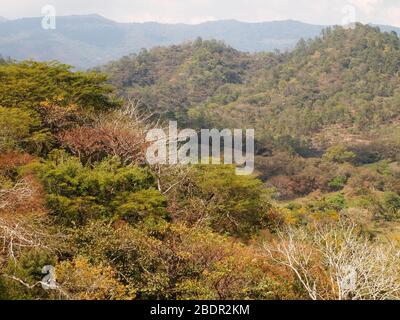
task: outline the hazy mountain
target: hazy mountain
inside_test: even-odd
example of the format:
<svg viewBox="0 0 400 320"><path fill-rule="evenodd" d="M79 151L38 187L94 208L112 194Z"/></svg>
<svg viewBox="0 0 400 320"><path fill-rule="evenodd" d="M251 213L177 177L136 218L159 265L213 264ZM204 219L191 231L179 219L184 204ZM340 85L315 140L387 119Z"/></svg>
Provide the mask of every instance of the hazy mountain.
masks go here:
<svg viewBox="0 0 400 320"><path fill-rule="evenodd" d="M4 22L8 20L7 19L3 17L0 16L0 22Z"/></svg>
<svg viewBox="0 0 400 320"><path fill-rule="evenodd" d="M213 39L222 40L234 48L243 51L270 51L276 49L285 50L293 47L300 38L312 38L320 34L324 26L312 25L291 20L257 23L248 23L232 20L209 22L196 25L148 23L118 23L97 15L88 15L86 16L66 16L57 18L57 26L55 30L44 30L41 26L41 18L27 18L3 21L0 26L0 53L4 56L10 56L17 59L54 60L54 59L83 68L102 64L111 60L116 59L128 54L137 52L142 48L150 48L154 46L176 44L199 37L206 39Z"/></svg>

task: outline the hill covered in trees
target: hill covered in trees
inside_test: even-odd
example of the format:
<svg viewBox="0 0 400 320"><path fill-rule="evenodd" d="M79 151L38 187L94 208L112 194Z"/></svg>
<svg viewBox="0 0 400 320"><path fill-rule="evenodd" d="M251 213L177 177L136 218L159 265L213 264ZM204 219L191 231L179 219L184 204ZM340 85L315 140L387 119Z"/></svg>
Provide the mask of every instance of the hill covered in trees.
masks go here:
<svg viewBox="0 0 400 320"><path fill-rule="evenodd" d="M183 125L229 127L256 127L261 147L264 140L279 140L283 138L291 140L306 140L324 130L338 127L348 134L370 133L384 126L396 125L398 120L399 84L399 41L396 33L382 33L378 28L358 25L355 29L346 30L342 28L326 29L320 38L308 41L301 40L292 52L281 54L271 53L249 54L242 53L215 41L203 41L199 39L195 42L167 48L158 48L127 57L106 66L102 70L110 75L111 82L124 96L139 100L144 107L160 115L181 120Z"/></svg>
<svg viewBox="0 0 400 320"><path fill-rule="evenodd" d="M376 28L359 25L354 30L336 29L326 29L321 37L311 41L301 41L292 53L274 57L281 62L277 64L269 63L264 64L263 71L253 76L247 84L239 88L240 92L237 100L227 103L216 103L212 101L204 106L195 108L192 113L200 112L202 116L216 122L224 119L213 119L213 112L217 115L223 112L227 119L243 119L238 113L242 111L248 114L254 112L262 123L252 123L259 129L263 125L275 134L288 135L299 137L315 132L327 126L337 124L360 131L367 131L385 124L389 124L398 120L399 84L398 76L399 68L399 40L395 33L382 33Z"/></svg>
<svg viewBox="0 0 400 320"><path fill-rule="evenodd" d="M261 94L272 96L282 96L287 99L297 96L298 101L282 101L290 107L297 103L300 110L310 106L325 104L327 99L336 99L340 92L344 96L366 100L376 97L389 97L395 95L395 76L398 71L398 39L395 33L381 33L378 28L359 25L353 30L338 28L324 30L322 36L314 40L300 41L293 52L281 54L265 53L254 55L242 53L217 41L197 41L179 46L141 51L139 54L125 57L106 66L103 70L109 74L114 85L125 93L130 93L129 89L141 88L175 86L175 90L191 81L184 90L205 90L206 82L213 89L189 104L192 105L206 99L213 100L213 91L226 85L224 91L238 84L246 84L238 88L240 94L239 99L250 99ZM260 104L268 105L269 100L260 102ZM184 108L188 106L180 106L178 101L175 107ZM246 105L242 109L246 110L251 105ZM332 113L342 114L334 109ZM201 92L195 92L196 96Z"/></svg>
<svg viewBox="0 0 400 320"><path fill-rule="evenodd" d="M349 299L400 299L400 293L400 223L400 183L398 110L399 78L399 38L393 33L383 33L372 27L357 25L355 29L328 29L316 40L301 41L291 53L242 53L217 41L198 40L178 46L145 50L105 66L99 71L73 72L71 67L54 62L0 60L0 299ZM255 127L257 142L257 175L239 176L232 165L150 165L146 160L146 131L176 118L182 126L228 128ZM346 285L352 276L353 286Z"/></svg>
<svg viewBox="0 0 400 320"><path fill-rule="evenodd" d="M399 158L399 90L400 44L398 36L392 32L381 32L379 28L358 24L354 29L328 28L317 39L299 42L294 50L288 53L263 53L251 54L243 53L215 41L198 41L180 46L158 48L127 57L105 66L102 70L109 74L111 83L116 86L122 95L139 102L141 107L164 118L178 120L182 127L189 126L196 128L255 128L258 158L256 164L263 179L271 186L277 189L277 197L286 200L312 195L316 192L328 193L346 190L347 183L353 183L351 177L358 179L358 171L371 171L362 166L381 164L395 169L389 174L391 182L381 182L380 191L396 192L397 162ZM138 74L146 75L147 83L140 82ZM375 216L376 206L368 211ZM352 193L353 185L347 190Z"/></svg>

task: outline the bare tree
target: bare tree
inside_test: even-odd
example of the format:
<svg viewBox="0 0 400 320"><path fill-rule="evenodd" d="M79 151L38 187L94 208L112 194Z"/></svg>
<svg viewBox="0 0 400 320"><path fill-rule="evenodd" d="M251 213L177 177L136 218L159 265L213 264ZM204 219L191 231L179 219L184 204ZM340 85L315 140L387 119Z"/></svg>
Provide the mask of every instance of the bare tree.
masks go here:
<svg viewBox="0 0 400 320"><path fill-rule="evenodd" d="M0 209L11 209L15 204L20 202L25 201L33 196L35 191L30 183L26 179L22 179L16 183L10 188L0 189Z"/></svg>
<svg viewBox="0 0 400 320"><path fill-rule="evenodd" d="M289 228L278 233L278 241L271 244L264 244L265 251L272 261L286 267L292 271L308 295L311 300L326 300L330 299L339 300L359 300L370 299L374 300L395 299L400 299L400 251L394 245L372 242L360 234L355 225L342 222L336 225L330 224L316 226L310 230L302 228Z"/></svg>
<svg viewBox="0 0 400 320"><path fill-rule="evenodd" d="M10 258L16 260L17 256L21 249L28 248L37 248L50 249L49 242L50 236L33 222L32 219L24 218L10 218L6 219L0 217L0 253L4 260Z"/></svg>
<svg viewBox="0 0 400 320"><path fill-rule="evenodd" d="M6 218L0 217L0 277L13 281L27 288L32 290L38 287L49 288L48 284L42 280L31 283L21 278L14 274L10 274L2 268L10 259L17 265L19 256L24 250L35 249L39 249L53 252L57 250L56 248L61 248L65 236L58 234L52 234L43 228L44 216L29 216L27 217L8 217ZM59 295L60 298L69 298L68 295L60 285L56 283L50 288ZM43 270L44 275L49 270Z"/></svg>
<svg viewBox="0 0 400 320"><path fill-rule="evenodd" d="M153 115L139 111L137 102L130 101L126 106L114 112L100 115L93 123L87 124L63 131L57 136L61 143L84 162L98 161L108 156L116 156L120 158L123 163L127 165L134 164L142 164L146 162L145 156L147 145L146 136L147 132L155 126L157 122L153 121Z"/></svg>

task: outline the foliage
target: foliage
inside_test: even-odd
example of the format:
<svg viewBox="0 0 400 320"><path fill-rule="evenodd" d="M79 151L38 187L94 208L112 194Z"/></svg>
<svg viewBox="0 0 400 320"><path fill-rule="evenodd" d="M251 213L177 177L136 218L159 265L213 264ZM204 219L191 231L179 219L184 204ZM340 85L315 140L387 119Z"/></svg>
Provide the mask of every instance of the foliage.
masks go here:
<svg viewBox="0 0 400 320"><path fill-rule="evenodd" d="M75 237L79 252L90 255L96 263L105 262L110 262L136 290L138 299L269 299L290 296L290 290L278 277L273 275L256 251L241 244L228 237L218 235L206 229L198 228L188 228L178 224L170 224L164 227L162 232L156 238L147 233L147 228L134 228L126 225L116 229L97 222L88 225L85 229L78 231Z"/></svg>
<svg viewBox="0 0 400 320"><path fill-rule="evenodd" d="M22 145L25 139L29 137L33 129L39 125L40 123L39 119L33 114L27 110L24 110L16 108L10 108L0 107L0 150L3 151L9 148L17 147Z"/></svg>
<svg viewBox="0 0 400 320"><path fill-rule="evenodd" d="M38 106L43 102L59 104L62 106L74 105L75 104L82 108L86 109L103 110L118 107L118 103L109 99L111 88L105 84L106 76L96 73L72 72L70 66L65 65L54 62L44 63L29 61L17 63L11 63L0 66L0 99L2 107L23 108L34 108Z"/></svg>
<svg viewBox="0 0 400 320"><path fill-rule="evenodd" d="M236 236L249 237L256 232L267 225L268 221L268 216L271 206L268 200L268 194L263 188L262 182L253 176L242 176L236 175L234 166L214 165L198 165L193 167L183 181L169 196L169 197L176 207L172 209L176 211L175 216L177 220L189 222L191 224L199 224L207 226L218 232Z"/></svg>
<svg viewBox="0 0 400 320"><path fill-rule="evenodd" d="M346 176L338 176L334 178L329 182L329 187L333 189L334 191L338 191L343 189L348 179Z"/></svg>
<svg viewBox="0 0 400 320"><path fill-rule="evenodd" d="M50 298L49 292L44 291L41 287L39 283L45 275L41 273L43 266L55 264L55 258L48 253L42 250L33 249L29 251L25 251L20 257L17 264L13 259L8 260L6 265L1 269L0 286L0 300L30 300L39 298L44 299ZM15 279L22 280L17 282Z"/></svg>
<svg viewBox="0 0 400 320"><path fill-rule="evenodd" d="M399 77L400 46L398 37L368 26L356 25L355 29L327 28L319 38L300 42L293 52L252 54L241 53L219 42L198 40L178 46L146 50L103 67L121 95L132 99L126 108L121 108L104 76L96 72L73 72L70 67L56 63L0 61L0 299L381 299L399 298L398 255L398 224L400 205L400 139L398 104L400 100ZM233 165L148 165L145 160L146 132L156 125L164 126L167 119L178 119L183 126L256 129L256 176L238 176ZM55 265L57 276L55 290L42 290L43 265ZM358 272L355 286L350 290L342 285L349 266ZM358 224L342 225L343 218Z"/></svg>
<svg viewBox="0 0 400 320"><path fill-rule="evenodd" d="M153 217L166 218L165 198L155 190L155 179L147 169L136 167L123 167L118 159L108 159L96 164L92 168L82 165L77 158L61 156L58 161L50 161L38 166L39 177L43 182L49 208L58 222L68 225L81 225L92 219L116 219L123 218L135 223L147 217Z"/></svg>
<svg viewBox="0 0 400 320"><path fill-rule="evenodd" d="M328 149L324 155L324 158L328 161L340 163L349 162L353 160L356 156L353 152L347 150L346 147L342 146L343 145L339 145L337 146L333 146Z"/></svg>
<svg viewBox="0 0 400 320"><path fill-rule="evenodd" d="M57 272L56 276L57 281L69 299L80 300L122 300L120 299L130 300L135 298L135 292L127 292L127 289L116 279L117 277L114 270L110 267L96 266L92 266L86 258L78 257L71 261L63 261L55 267Z"/></svg>
<svg viewBox="0 0 400 320"><path fill-rule="evenodd" d="M395 218L395 219L400 217L400 197L397 193L391 192L387 192L384 196L383 201L384 211L387 218Z"/></svg>

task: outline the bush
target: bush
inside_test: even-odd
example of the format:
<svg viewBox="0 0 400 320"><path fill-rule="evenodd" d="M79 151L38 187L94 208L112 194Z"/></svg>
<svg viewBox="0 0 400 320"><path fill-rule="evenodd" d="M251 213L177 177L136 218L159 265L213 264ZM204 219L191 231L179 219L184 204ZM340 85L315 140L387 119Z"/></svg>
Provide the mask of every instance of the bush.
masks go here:
<svg viewBox="0 0 400 320"><path fill-rule="evenodd" d="M268 194L264 188L262 182L253 176L239 176L235 174L235 166L223 166L199 165L192 167L186 179L170 196L170 206L175 218L180 221L184 221L193 224L202 224L210 227L214 230L218 232L241 237L248 237L268 223L268 214L271 207Z"/></svg>
<svg viewBox="0 0 400 320"><path fill-rule="evenodd" d="M340 145L336 145L336 146L331 147L325 152L324 157L325 160L338 163L352 162L356 157L356 155L352 152L348 150L345 146Z"/></svg>
<svg viewBox="0 0 400 320"><path fill-rule="evenodd" d="M337 176L330 181L328 185L333 191L339 191L343 189L347 182L348 178L345 176Z"/></svg>
<svg viewBox="0 0 400 320"><path fill-rule="evenodd" d="M49 161L39 167L39 176L48 195L48 205L56 219L61 223L82 225L91 219L103 218L108 219L126 219L133 223L151 216L162 218L166 217L166 206L165 199L155 188L155 180L149 169L132 166L123 168L118 159L108 159L96 164L92 168L81 164L77 158L67 156L59 162Z"/></svg>
<svg viewBox="0 0 400 320"><path fill-rule="evenodd" d="M386 212L385 213L386 218L399 218L400 216L400 197L397 193L391 192L386 192L384 196L383 201L383 205Z"/></svg>
<svg viewBox="0 0 400 320"><path fill-rule="evenodd" d="M33 112L16 108L10 108L0 107L0 151L3 151L8 148L13 148L22 145L23 141L30 135L32 129L40 124L40 122Z"/></svg>
<svg viewBox="0 0 400 320"><path fill-rule="evenodd" d="M346 206L346 200L343 194L342 193L338 193L330 196L325 197L320 200L312 202L308 204L309 208L313 210L314 211L326 212L333 211L339 211L343 210Z"/></svg>

